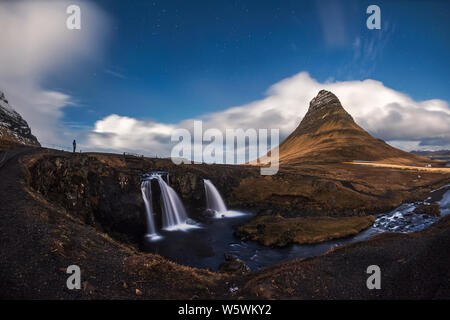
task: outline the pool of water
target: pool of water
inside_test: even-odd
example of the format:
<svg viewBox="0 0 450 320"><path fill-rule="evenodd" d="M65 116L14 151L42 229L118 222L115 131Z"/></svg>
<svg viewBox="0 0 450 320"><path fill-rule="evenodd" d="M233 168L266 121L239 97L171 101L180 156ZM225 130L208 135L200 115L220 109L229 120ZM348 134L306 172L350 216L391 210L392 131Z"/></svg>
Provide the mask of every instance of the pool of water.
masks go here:
<svg viewBox="0 0 450 320"><path fill-rule="evenodd" d="M313 245L292 245L281 248L264 246L252 241L242 241L233 235L234 227L242 224L252 218L250 214L221 218L212 218L208 221L198 225L198 228L182 231L160 231L162 238L158 241L144 241L142 245L144 251L156 253L178 263L200 268L206 268L216 271L220 264L224 262L224 253L231 253L243 261L253 270L295 259L317 256L332 248L346 244L365 240L376 234L387 232L400 232L407 233L421 230L436 222L440 218L425 215L413 214L416 203L406 203L388 213L377 215L374 225L354 236ZM450 191L446 191L439 203L443 214L447 213L449 205Z"/></svg>

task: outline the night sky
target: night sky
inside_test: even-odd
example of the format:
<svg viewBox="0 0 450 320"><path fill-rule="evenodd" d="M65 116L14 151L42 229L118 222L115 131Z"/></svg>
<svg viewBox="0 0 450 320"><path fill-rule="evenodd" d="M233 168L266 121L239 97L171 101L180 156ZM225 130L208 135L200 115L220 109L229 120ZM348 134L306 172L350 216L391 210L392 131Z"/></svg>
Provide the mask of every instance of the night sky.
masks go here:
<svg viewBox="0 0 450 320"><path fill-rule="evenodd" d="M448 19L449 7L448 2L414 1L377 1L381 9L382 30L367 30L365 9L372 2L360 1L117 1L95 1L112 19L112 32L102 57L94 63L83 63L71 77L52 74L45 84L71 93L84 108L66 108L65 120L90 125L96 120L112 113L173 123L183 119L260 99L269 86L300 71L307 71L318 81L334 81L375 79L418 100L437 98L449 101L449 37L450 23ZM359 53L354 52L357 39L368 46Z"/></svg>

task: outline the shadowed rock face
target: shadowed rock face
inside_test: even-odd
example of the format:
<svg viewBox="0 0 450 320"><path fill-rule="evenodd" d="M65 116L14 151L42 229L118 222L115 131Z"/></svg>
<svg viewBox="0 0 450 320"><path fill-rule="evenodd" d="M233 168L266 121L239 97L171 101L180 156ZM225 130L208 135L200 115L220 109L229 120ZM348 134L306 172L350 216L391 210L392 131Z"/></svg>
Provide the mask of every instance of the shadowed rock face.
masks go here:
<svg viewBox="0 0 450 320"><path fill-rule="evenodd" d="M321 163L340 162L357 160L376 161L403 164L416 164L430 162L430 160L419 156L408 153L392 147L380 139L376 139L355 123L352 117L342 106L338 98L332 93L322 89L316 97L311 100L308 111L297 128L280 146L280 164L294 164L308 162Z"/></svg>
<svg viewBox="0 0 450 320"><path fill-rule="evenodd" d="M123 242L137 244L146 232L145 208L141 192L140 175L152 171L168 171L170 175L170 186L174 188L182 200L191 218L201 220L206 203L203 179L213 179L219 188L227 194L231 193L230 189L237 185L242 176L248 176L257 172L256 168L223 166L218 168L206 165L176 166L170 160L141 158L116 155L73 154L55 151L50 151L36 158L29 166L29 183L32 188L51 202L57 204L86 224L107 233L114 238ZM153 188L153 204L156 215L155 222L160 226L161 206L159 195L160 190L157 182Z"/></svg>
<svg viewBox="0 0 450 320"><path fill-rule="evenodd" d="M328 109L336 108L338 109L342 108L341 104L339 100L334 94L330 92L325 90L321 90L316 97L312 99L310 103L309 109L308 111L312 112L327 108Z"/></svg>
<svg viewBox="0 0 450 320"><path fill-rule="evenodd" d="M41 146L35 136L32 135L31 130L26 121L10 106L8 101L5 97L4 93L0 91L0 151L5 150L11 149L18 145Z"/></svg>
<svg viewBox="0 0 450 320"><path fill-rule="evenodd" d="M79 155L61 155L51 157L44 157L34 163L30 168L30 183L33 188L49 200L63 207L75 217L86 224L108 233L115 238L124 242L136 242L145 232L145 220L142 197L140 193L140 185L139 176L121 166L112 167L103 163L96 158Z"/></svg>

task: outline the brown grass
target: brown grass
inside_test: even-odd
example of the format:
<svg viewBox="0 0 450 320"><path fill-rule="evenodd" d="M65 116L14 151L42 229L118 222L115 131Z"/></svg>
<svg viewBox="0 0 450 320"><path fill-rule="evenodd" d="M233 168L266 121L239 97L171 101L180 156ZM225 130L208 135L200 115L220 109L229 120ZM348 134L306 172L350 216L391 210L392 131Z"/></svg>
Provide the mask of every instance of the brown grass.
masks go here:
<svg viewBox="0 0 450 320"><path fill-rule="evenodd" d="M361 216L336 218L332 217L310 217L284 218L280 216L261 216L238 228L238 234L248 237L252 240L257 241L267 246L275 245L278 246L284 246L292 243L303 244L313 244L354 235L371 226L374 222L374 216Z"/></svg>

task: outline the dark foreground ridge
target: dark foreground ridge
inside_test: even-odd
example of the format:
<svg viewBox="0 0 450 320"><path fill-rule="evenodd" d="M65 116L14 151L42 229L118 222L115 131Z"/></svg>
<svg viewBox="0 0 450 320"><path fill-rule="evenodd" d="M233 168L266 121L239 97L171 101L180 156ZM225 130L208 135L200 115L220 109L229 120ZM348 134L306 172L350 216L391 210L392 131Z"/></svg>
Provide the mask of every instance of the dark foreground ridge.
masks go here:
<svg viewBox="0 0 450 320"><path fill-rule="evenodd" d="M298 261L294 261L270 268L253 274L242 283L241 295L246 298L283 299L448 299L450 295L450 270L447 266L450 261L450 256L448 249L450 242L450 216L446 216L427 230L408 235L395 233L387 233L375 236L371 240L357 243L338 248L318 257ZM378 265L381 270L381 290L367 290L366 281L369 275L365 272L370 265Z"/></svg>

